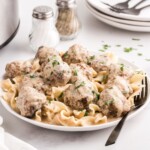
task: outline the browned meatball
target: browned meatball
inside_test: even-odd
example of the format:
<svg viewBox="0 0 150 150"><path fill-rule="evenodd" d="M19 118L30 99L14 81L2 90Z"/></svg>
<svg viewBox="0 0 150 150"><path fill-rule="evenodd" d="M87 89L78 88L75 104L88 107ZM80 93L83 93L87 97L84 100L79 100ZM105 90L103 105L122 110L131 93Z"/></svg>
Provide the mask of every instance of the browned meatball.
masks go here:
<svg viewBox="0 0 150 150"><path fill-rule="evenodd" d="M31 117L35 114L34 113L42 107L42 105L46 103L46 97L43 93L39 93L36 89L33 88L28 86L23 86L25 87L22 87L17 98L16 102L18 109L19 109L22 116Z"/></svg>
<svg viewBox="0 0 150 150"><path fill-rule="evenodd" d="M113 63L111 59L105 54L103 55L93 55L88 58L88 60L87 64L93 68L96 72L104 71L108 71L109 70L109 66Z"/></svg>
<svg viewBox="0 0 150 150"><path fill-rule="evenodd" d="M72 81L73 83L76 79L76 78L78 75L80 73L84 75L90 80L92 79L92 77L96 75L96 72L93 70L94 69L84 63L78 63L76 64L71 64L70 67L72 71Z"/></svg>
<svg viewBox="0 0 150 150"><path fill-rule="evenodd" d="M72 84L65 90L63 95L64 103L74 109L80 110L87 109L89 104L90 103L94 100L94 96L93 94L94 88L92 82L89 81L86 77L82 75L78 75L78 80L73 84Z"/></svg>
<svg viewBox="0 0 150 150"><path fill-rule="evenodd" d="M89 54L87 50L81 46L76 44L71 47L69 49L62 57L64 59L62 60L68 63L68 64L75 63L85 62L86 64L87 60L88 56L89 58Z"/></svg>
<svg viewBox="0 0 150 150"><path fill-rule="evenodd" d="M133 92L133 90L130 85L128 80L127 80L120 76L115 76L115 77L109 80L108 81L106 86L108 87L112 87L112 85L114 85L118 87L119 89L123 94L124 95L127 97Z"/></svg>
<svg viewBox="0 0 150 150"><path fill-rule="evenodd" d="M100 100L98 101L98 105L99 105L103 114L110 117L119 117L124 113L129 111L130 109L130 103L126 98L121 92L118 87L114 86L112 86L112 87L105 89L101 92L100 96Z"/></svg>
<svg viewBox="0 0 150 150"><path fill-rule="evenodd" d="M6 76L10 78L14 78L14 77L26 74L31 72L32 70L32 65L30 61L24 61L26 62L22 61L15 61L13 62L12 62L6 65L5 72L6 70Z"/></svg>
<svg viewBox="0 0 150 150"><path fill-rule="evenodd" d="M50 85L55 86L63 86L67 84L71 77L71 70L68 64L62 61L61 62L61 58L60 60L58 56L57 57L53 57L47 64L44 68L43 73L44 78Z"/></svg>
<svg viewBox="0 0 150 150"><path fill-rule="evenodd" d="M52 56L56 55L60 55L59 54L54 48L50 48L42 46L42 47L39 48L35 57L35 59L39 59L40 64L45 63L47 63L49 58Z"/></svg>
<svg viewBox="0 0 150 150"><path fill-rule="evenodd" d="M129 67L128 67L125 65L121 63L122 64L111 64L109 70L109 78L113 78L113 77L118 75L121 76L126 79L132 76L133 74L133 70Z"/></svg>
<svg viewBox="0 0 150 150"><path fill-rule="evenodd" d="M45 88L45 85L43 79L39 74L35 73L33 74L29 74L24 76L20 85L20 87L27 86L34 88L40 92L44 92L43 88Z"/></svg>

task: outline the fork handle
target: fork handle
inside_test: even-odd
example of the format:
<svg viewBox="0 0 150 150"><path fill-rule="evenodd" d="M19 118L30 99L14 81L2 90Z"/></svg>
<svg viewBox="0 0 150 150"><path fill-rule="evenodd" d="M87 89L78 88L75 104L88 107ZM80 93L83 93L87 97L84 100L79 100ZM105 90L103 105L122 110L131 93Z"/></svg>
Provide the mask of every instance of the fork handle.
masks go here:
<svg viewBox="0 0 150 150"><path fill-rule="evenodd" d="M122 118L117 125L113 130L110 135L105 145L106 146L107 146L111 145L115 143L119 135L121 130L128 115L130 111L126 113Z"/></svg>
<svg viewBox="0 0 150 150"><path fill-rule="evenodd" d="M133 7L131 8L135 8L144 2L146 0L142 0L139 2Z"/></svg>

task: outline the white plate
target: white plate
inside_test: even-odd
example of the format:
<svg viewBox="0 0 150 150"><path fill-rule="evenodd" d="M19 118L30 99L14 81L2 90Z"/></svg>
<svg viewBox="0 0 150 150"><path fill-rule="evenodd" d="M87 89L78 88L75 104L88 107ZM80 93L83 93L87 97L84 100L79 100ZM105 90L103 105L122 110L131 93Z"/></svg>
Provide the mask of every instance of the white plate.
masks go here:
<svg viewBox="0 0 150 150"><path fill-rule="evenodd" d="M89 7L94 10L95 10L95 14L99 16L107 19L112 21L125 24L129 25L140 26L150 27L150 20L149 22L147 21L148 22L141 21L137 21L129 20L118 18L105 14L94 7L92 5L88 4L86 4L90 6Z"/></svg>
<svg viewBox="0 0 150 150"><path fill-rule="evenodd" d="M130 25L117 22L107 19L109 18L105 18L105 16L100 15L102 14L97 13L97 11L87 3L88 4L86 4L88 9L93 16L94 16L99 20L105 23L118 28L127 30L131 31L146 32L150 32L150 27L138 26Z"/></svg>
<svg viewBox="0 0 150 150"><path fill-rule="evenodd" d="M117 119L111 122L105 123L105 124L89 126L81 127L74 127L62 126L46 124L41 122L38 122L28 118L24 117L17 113L9 106L5 100L1 98L1 100L0 98L2 104L6 109L8 111L13 115L22 120L24 120L24 121L37 126L49 129L63 131L70 131L74 132L81 131L89 131L102 129L110 127L116 125L120 119ZM150 94L148 91L148 97L144 105L138 109L131 113L130 114L128 118L126 119L131 119L131 118L136 116L141 111L145 108L150 100L149 96ZM128 61L121 59L119 59L119 63L124 63L126 65L131 67L135 70L139 69L139 68L131 63L128 62ZM150 90L150 81L148 78L148 86ZM2 80L2 77L1 78Z"/></svg>
<svg viewBox="0 0 150 150"><path fill-rule="evenodd" d="M114 5L121 2L123 2L126 0L87 0L92 6L96 8L102 12L104 12L106 14L119 18L132 20L145 21L150 21L150 16L147 14L150 14L150 7L148 8L143 9L139 15L132 15L128 14L118 13L115 12L110 10L109 8L110 7L102 3L103 2L107 3L111 5ZM129 7L135 6L133 5L136 4L140 1L139 0L133 1L135 0L132 0L130 4L129 2ZM147 4L150 4L150 1L146 1L143 3L147 3L145 5ZM145 4L141 4L140 7L137 8L139 8L143 6L145 6L143 5Z"/></svg>

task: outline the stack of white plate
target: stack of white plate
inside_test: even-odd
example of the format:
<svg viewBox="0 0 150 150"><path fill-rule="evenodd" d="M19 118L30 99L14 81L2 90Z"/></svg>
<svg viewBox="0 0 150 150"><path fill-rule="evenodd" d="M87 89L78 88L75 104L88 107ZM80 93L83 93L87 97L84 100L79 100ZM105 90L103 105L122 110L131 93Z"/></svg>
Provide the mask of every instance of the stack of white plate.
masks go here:
<svg viewBox="0 0 150 150"><path fill-rule="evenodd" d="M115 27L132 31L145 32L150 32L150 7L147 7L144 9L137 15L123 13L119 13L111 10L110 7L110 6L103 4L106 3L112 6L119 3L127 1L128 0L86 0L86 5L91 14L101 21L105 23ZM150 5L150 0L146 0L138 6L137 5L136 9L141 8L145 6ZM137 3L142 0L130 0L129 4L129 8L131 8L137 4Z"/></svg>

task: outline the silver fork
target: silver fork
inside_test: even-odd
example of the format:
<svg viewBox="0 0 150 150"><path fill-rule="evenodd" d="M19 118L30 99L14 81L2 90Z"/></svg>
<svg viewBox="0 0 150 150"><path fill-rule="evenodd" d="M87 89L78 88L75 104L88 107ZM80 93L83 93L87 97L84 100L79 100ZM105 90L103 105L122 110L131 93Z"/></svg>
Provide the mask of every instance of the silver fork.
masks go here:
<svg viewBox="0 0 150 150"><path fill-rule="evenodd" d="M120 3L114 4L116 5L111 5L107 3L103 2L102 3L108 6L109 6L114 9L120 9L118 10L122 9L126 9L129 8L129 2L132 0L127 0L127 1Z"/></svg>
<svg viewBox="0 0 150 150"><path fill-rule="evenodd" d="M113 130L110 135L105 145L106 146L108 146L114 144L116 141L123 126L126 119L130 112L137 109L142 106L145 102L147 98L148 94L148 85L147 76L144 77L146 78L142 81L142 85L144 85L144 87L143 87L141 92L138 96L134 97L134 100L135 106L131 108L131 110L124 115L117 125Z"/></svg>
<svg viewBox="0 0 150 150"><path fill-rule="evenodd" d="M141 11L142 10L148 7L150 7L150 5L146 5L146 6L136 9L137 8L133 7L129 9L119 10L115 10L110 8L111 10L119 13L122 13L134 15L139 15Z"/></svg>
<svg viewBox="0 0 150 150"><path fill-rule="evenodd" d="M113 5L107 4L109 3L101 2L104 4L108 6L109 6L112 11L119 12L123 10L129 10L133 8L134 8L134 9L145 1L147 0L142 0L140 1L131 8L129 8L129 2L132 0L127 0L127 1Z"/></svg>

